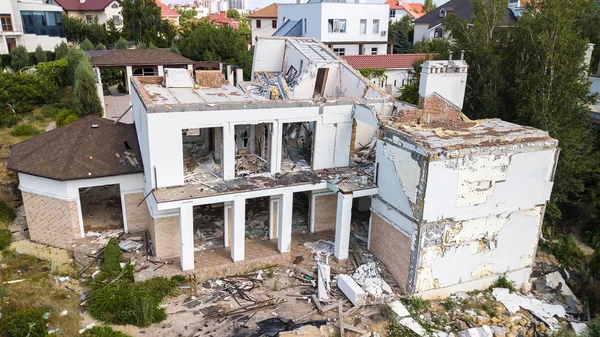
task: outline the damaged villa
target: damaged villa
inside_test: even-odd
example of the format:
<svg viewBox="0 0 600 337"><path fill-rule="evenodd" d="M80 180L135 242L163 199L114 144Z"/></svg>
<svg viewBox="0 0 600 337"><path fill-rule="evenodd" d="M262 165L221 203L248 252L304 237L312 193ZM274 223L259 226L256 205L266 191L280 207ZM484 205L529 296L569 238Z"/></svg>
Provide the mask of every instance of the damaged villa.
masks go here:
<svg viewBox="0 0 600 337"><path fill-rule="evenodd" d="M425 61L422 68L418 107L395 100L313 38L268 37L256 40L251 81L244 81L241 69L227 68L226 76L217 70L164 69L164 76L132 77L130 85L134 124L125 124L91 116L13 146L7 168L18 172L31 240L71 250L101 231L146 232L147 249L156 259L176 261L174 271L206 270L203 275L227 275L238 265L246 267L277 262L299 245L331 236L334 257L342 261L352 256L351 237L362 240L376 257L384 263L402 290L428 298L444 297L459 291L487 288L502 274L520 286L529 283L545 208L552 188L559 143L545 132L495 119L470 120L461 113L468 67L464 60Z"/></svg>

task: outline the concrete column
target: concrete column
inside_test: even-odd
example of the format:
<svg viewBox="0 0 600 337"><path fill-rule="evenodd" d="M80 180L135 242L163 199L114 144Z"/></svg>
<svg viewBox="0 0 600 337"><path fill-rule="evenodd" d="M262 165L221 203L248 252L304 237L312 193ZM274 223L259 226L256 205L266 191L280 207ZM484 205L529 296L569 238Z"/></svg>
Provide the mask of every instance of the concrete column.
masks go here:
<svg viewBox="0 0 600 337"><path fill-rule="evenodd" d="M132 70L132 66L126 66L126 81L125 86L127 94L128 93L130 93L130 83L133 71Z"/></svg>
<svg viewBox="0 0 600 337"><path fill-rule="evenodd" d="M292 217L293 197L293 192L290 190L285 190L281 197L279 204L278 219L278 228L277 232L278 238L278 248L281 253L285 253L291 250Z"/></svg>
<svg viewBox="0 0 600 337"><path fill-rule="evenodd" d="M231 180L235 178L235 128L233 124L228 123L223 126L223 148L222 169L224 180Z"/></svg>
<svg viewBox="0 0 600 337"><path fill-rule="evenodd" d="M280 196L271 196L269 204L269 239L274 239L278 237L277 233L279 220L279 214Z"/></svg>
<svg viewBox="0 0 600 337"><path fill-rule="evenodd" d="M187 70L189 71L193 71L194 70L193 65L194 64L188 64L187 66Z"/></svg>
<svg viewBox="0 0 600 337"><path fill-rule="evenodd" d="M349 241L350 237L352 202L353 198L351 193L347 194L340 193L338 195L336 221L334 256L339 260L343 260L348 258Z"/></svg>
<svg viewBox="0 0 600 337"><path fill-rule="evenodd" d="M255 153L256 137L256 125L252 124L254 125L250 125L249 130L249 140L248 149L250 153Z"/></svg>
<svg viewBox="0 0 600 337"><path fill-rule="evenodd" d="M272 125L272 129L270 143L270 173L272 174L279 173L281 168L282 138L282 123L274 122Z"/></svg>
<svg viewBox="0 0 600 337"><path fill-rule="evenodd" d="M226 68L226 78L228 82L232 85L234 85L232 67L231 65L227 65Z"/></svg>
<svg viewBox="0 0 600 337"><path fill-rule="evenodd" d="M224 238L224 247L228 247L231 246L232 230L232 225L233 221L232 214L232 202L225 202L224 205L224 224L223 228Z"/></svg>
<svg viewBox="0 0 600 337"><path fill-rule="evenodd" d="M241 68L236 68L235 72L236 84L236 85L243 81L243 69Z"/></svg>
<svg viewBox="0 0 600 337"><path fill-rule="evenodd" d="M180 214L179 218L180 222L180 233L181 253L180 257L181 267L183 271L190 270L194 270L194 244L193 221L193 207L191 203L183 204L180 208Z"/></svg>
<svg viewBox="0 0 600 337"><path fill-rule="evenodd" d="M245 199L241 196L236 196L233 202L233 214L231 256L233 261L235 262L244 260L244 253L245 247L244 243L245 237Z"/></svg>
<svg viewBox="0 0 600 337"><path fill-rule="evenodd" d="M164 67L163 65L159 65L157 66L158 70L158 76L164 76Z"/></svg>

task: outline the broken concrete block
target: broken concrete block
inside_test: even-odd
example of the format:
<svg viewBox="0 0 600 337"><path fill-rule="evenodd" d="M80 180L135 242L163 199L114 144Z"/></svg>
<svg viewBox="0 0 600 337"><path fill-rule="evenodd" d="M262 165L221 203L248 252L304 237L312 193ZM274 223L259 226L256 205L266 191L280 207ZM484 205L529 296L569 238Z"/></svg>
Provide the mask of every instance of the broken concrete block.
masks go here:
<svg viewBox="0 0 600 337"><path fill-rule="evenodd" d="M571 326L576 336L579 336L586 335L589 329L585 323L571 322Z"/></svg>
<svg viewBox="0 0 600 337"><path fill-rule="evenodd" d="M426 333L425 329L414 319L411 317L407 317L400 319L398 322L402 325L408 328L418 335L423 337Z"/></svg>
<svg viewBox="0 0 600 337"><path fill-rule="evenodd" d="M406 317L411 315L410 314L409 312L406 308L399 300L395 300L395 301L389 303L389 306L394 313L400 318Z"/></svg>
<svg viewBox="0 0 600 337"><path fill-rule="evenodd" d="M489 326L485 325L480 327L472 328L458 332L458 337L492 337L494 336L492 330Z"/></svg>
<svg viewBox="0 0 600 337"><path fill-rule="evenodd" d="M367 293L348 275L338 275L337 284L340 289L353 304L354 305L364 305L366 302Z"/></svg>

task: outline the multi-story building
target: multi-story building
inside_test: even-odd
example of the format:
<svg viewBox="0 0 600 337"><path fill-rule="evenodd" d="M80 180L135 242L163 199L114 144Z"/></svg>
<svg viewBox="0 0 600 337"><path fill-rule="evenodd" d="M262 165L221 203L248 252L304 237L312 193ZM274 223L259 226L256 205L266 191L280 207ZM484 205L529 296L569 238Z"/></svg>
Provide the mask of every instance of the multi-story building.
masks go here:
<svg viewBox="0 0 600 337"><path fill-rule="evenodd" d="M8 54L15 46L20 45L25 46L30 52L35 50L39 44L45 50L53 50L55 46L65 40L65 35L62 17L62 8L54 4L53 1L35 0L4 0L0 2L0 34L2 37L0 41L0 54Z"/></svg>
<svg viewBox="0 0 600 337"><path fill-rule="evenodd" d="M288 4L278 4L278 29L272 36L312 37L327 45L338 55L388 54L388 45L389 4L382 3L348 2L343 0L311 0L306 3Z"/></svg>
<svg viewBox="0 0 600 337"><path fill-rule="evenodd" d="M397 22L401 21L403 17L408 16L412 19L416 19L424 15L425 13L423 8L423 4L416 2L407 2L400 0L388 0L384 2L389 5L389 20L392 22Z"/></svg>
<svg viewBox="0 0 600 337"><path fill-rule="evenodd" d="M406 292L430 298L467 290L488 288L501 274L520 286L529 281L546 203L550 195L558 150L556 141L543 131L494 119L471 121L461 113L468 69L464 60L426 61L421 71L418 106L396 101L334 54L328 47L311 38L259 38L255 47L251 82L242 81L242 69L225 68L226 80L221 70L196 70L194 78L186 69L165 69L163 76L131 77L131 98L134 126L90 116L13 146L7 167L18 172L31 240L71 249L74 240L110 221L128 231L149 231L150 251L160 259L175 258L183 270L204 269L205 277L215 277L217 269L223 274L249 260L258 261L263 253L286 265L291 250L305 232L335 236L333 254L339 260L348 259L354 206L364 205L370 220L364 226L369 250L380 259ZM260 238L247 238L246 222L259 207L266 213ZM206 232L218 233L219 245L206 251ZM118 211L106 212L98 203L110 196ZM303 212L308 220L294 229L292 224L295 212ZM298 209L301 196L308 200L307 209ZM205 214L217 214L219 219L204 221ZM217 255L219 266L205 266ZM113 220L122 213L121 221Z"/></svg>
<svg viewBox="0 0 600 337"><path fill-rule="evenodd" d="M78 18L89 24L96 23L101 24L105 24L111 19L114 23L116 28L121 29L123 25L123 18L121 14L122 7L120 0L53 0L57 5L61 6L69 17Z"/></svg>
<svg viewBox="0 0 600 337"><path fill-rule="evenodd" d="M250 25L252 32L252 46L254 46L258 36L268 37L273 35L277 31L278 23L278 3L274 3L247 15L250 20Z"/></svg>

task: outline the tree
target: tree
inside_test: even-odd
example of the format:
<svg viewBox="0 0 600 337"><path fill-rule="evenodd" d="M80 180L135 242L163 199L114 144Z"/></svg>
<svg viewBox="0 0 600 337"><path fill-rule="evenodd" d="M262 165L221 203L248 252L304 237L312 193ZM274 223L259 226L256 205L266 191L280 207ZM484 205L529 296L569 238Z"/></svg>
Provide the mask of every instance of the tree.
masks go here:
<svg viewBox="0 0 600 337"><path fill-rule="evenodd" d="M157 49L156 44L155 46L152 42L148 43L142 42L137 45L136 49Z"/></svg>
<svg viewBox="0 0 600 337"><path fill-rule="evenodd" d="M252 53L248 51L246 38L237 31L229 27L215 27L205 20L196 24L194 30L190 32L187 36L183 36L178 42L178 46L183 56L195 60L205 60L220 61L238 65L243 69L247 77L250 73L252 58Z"/></svg>
<svg viewBox="0 0 600 337"><path fill-rule="evenodd" d="M70 49L69 48L66 42L65 43L64 41L59 44L55 46L55 57L57 60L66 57L68 54Z"/></svg>
<svg viewBox="0 0 600 337"><path fill-rule="evenodd" d="M451 32L456 45L456 52L466 50L465 58L469 68L469 75L467 79L467 88L463 110L468 116L476 118L484 118L498 116L502 108L503 102L500 92L505 84L500 63L506 57L505 53L512 53L505 48L508 31L504 26L504 18L506 14L506 0L471 0L473 15L470 21L463 20L454 14L449 15L446 26Z"/></svg>
<svg viewBox="0 0 600 337"><path fill-rule="evenodd" d="M79 64L83 60L87 61L88 57L82 50L75 49L71 49L66 57L68 65L68 73L71 86L74 86L76 81L76 70Z"/></svg>
<svg viewBox="0 0 600 337"><path fill-rule="evenodd" d="M99 45L96 45L95 49L98 50L105 50L107 49L105 45L101 43L97 44Z"/></svg>
<svg viewBox="0 0 600 337"><path fill-rule="evenodd" d="M82 43L85 39L89 39L93 45L100 43L107 43L108 35L105 25L98 24L97 16L92 23L85 23L82 19L75 17L70 17L66 15L63 15L63 23L67 40L70 42L78 44Z"/></svg>
<svg viewBox="0 0 600 337"><path fill-rule="evenodd" d="M409 41L407 33L404 26L400 25L395 29L394 43L393 48L395 54L407 54L411 52L411 42Z"/></svg>
<svg viewBox="0 0 600 337"><path fill-rule="evenodd" d="M75 73L77 79L73 91L73 105L74 109L79 116L82 117L90 115L102 116L103 110L100 98L99 99L95 75L90 63L87 59L82 59L78 64Z"/></svg>
<svg viewBox="0 0 600 337"><path fill-rule="evenodd" d="M38 45L35 50L34 54L36 63L46 62L47 61L47 57L46 52L42 49L41 45L38 44Z"/></svg>
<svg viewBox="0 0 600 337"><path fill-rule="evenodd" d="M233 9L228 9L226 13L227 18L230 18L235 20L239 20L240 18L240 14L237 10L232 8Z"/></svg>
<svg viewBox="0 0 600 337"><path fill-rule="evenodd" d="M170 46L169 50L174 53L180 55L181 55L181 52L175 43L174 43Z"/></svg>
<svg viewBox="0 0 600 337"><path fill-rule="evenodd" d="M433 1L434 0L425 0L423 5L423 9L425 13L427 13L437 8L437 7Z"/></svg>
<svg viewBox="0 0 600 337"><path fill-rule="evenodd" d="M159 32L161 28L161 9L157 5L155 0L123 0L122 3L123 29L123 34L132 41L139 42L143 41L146 42L156 41Z"/></svg>
<svg viewBox="0 0 600 337"><path fill-rule="evenodd" d="M80 44L80 48L84 51L89 51L94 49L94 46L91 41L87 38Z"/></svg>
<svg viewBox="0 0 600 337"><path fill-rule="evenodd" d="M179 9L175 10L180 14L179 20L179 24L182 25L186 24L189 22L193 22L196 18L197 13L196 10L192 9Z"/></svg>
<svg viewBox="0 0 600 337"><path fill-rule="evenodd" d="M450 44L448 40L444 39L433 39L431 40L427 40L416 42L413 46L413 53L421 53L430 54L434 55L434 59L448 59L448 55L450 48Z"/></svg>
<svg viewBox="0 0 600 337"><path fill-rule="evenodd" d="M16 71L18 71L29 64L29 54L27 50L24 46L20 45L16 47L10 52L11 60L11 68Z"/></svg>
<svg viewBox="0 0 600 337"><path fill-rule="evenodd" d="M413 76L413 81L405 85L400 91L400 100L411 104L417 105L419 101L419 85L420 79L421 67L425 60L417 60L412 64L413 69L409 72L409 76Z"/></svg>
<svg viewBox="0 0 600 337"><path fill-rule="evenodd" d="M129 42L124 38L122 37L116 42L114 50L115 49L128 49L129 47Z"/></svg>

